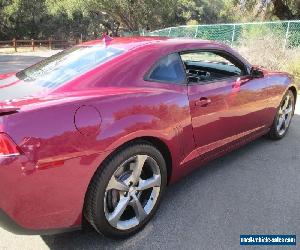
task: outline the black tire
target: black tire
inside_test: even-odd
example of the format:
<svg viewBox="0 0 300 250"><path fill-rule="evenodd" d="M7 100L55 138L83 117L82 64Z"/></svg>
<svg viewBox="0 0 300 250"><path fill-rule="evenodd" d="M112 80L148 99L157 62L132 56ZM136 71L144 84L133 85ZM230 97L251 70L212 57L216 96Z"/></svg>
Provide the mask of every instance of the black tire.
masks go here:
<svg viewBox="0 0 300 250"><path fill-rule="evenodd" d="M285 94L277 110L276 115L274 119L273 123L268 134L267 135L269 139L275 140L279 140L283 138L287 133L291 122L291 119L290 119L287 127L286 128L283 133L280 133L277 128L278 121L280 114L280 110L283 105L288 95L291 99L292 112L291 115L292 116L294 115L295 105L295 97L292 91L290 90L288 90Z"/></svg>
<svg viewBox="0 0 300 250"><path fill-rule="evenodd" d="M86 219L93 227L97 232L111 238L126 238L140 231L149 221L154 215L157 210L167 183L167 170L165 161L160 151L150 144L141 140L140 142L130 145L117 151L98 168L90 183L85 199L84 214ZM159 194L155 204L150 213L136 226L132 228L124 230L120 230L110 225L105 215L104 208L105 204L104 199L106 191L106 188L112 176L121 164L131 157L140 154L146 154L154 159L159 167L161 176L161 185Z"/></svg>

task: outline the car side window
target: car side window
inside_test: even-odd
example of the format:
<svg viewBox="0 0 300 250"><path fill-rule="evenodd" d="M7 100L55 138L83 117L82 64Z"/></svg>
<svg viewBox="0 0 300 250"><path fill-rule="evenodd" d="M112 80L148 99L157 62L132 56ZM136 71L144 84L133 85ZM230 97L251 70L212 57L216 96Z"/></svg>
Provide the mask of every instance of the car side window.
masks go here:
<svg viewBox="0 0 300 250"><path fill-rule="evenodd" d="M147 80L154 81L162 82L179 83L184 83L186 80L186 78L183 65L180 56L176 53L172 54L170 54L164 57L157 62L152 69L148 75Z"/></svg>
<svg viewBox="0 0 300 250"><path fill-rule="evenodd" d="M245 73L244 65L240 62L234 58L224 52L218 51L197 51L193 52L182 52L180 55L183 62L185 66L188 82L193 83L198 83L217 80L232 77L236 77L244 75Z"/></svg>

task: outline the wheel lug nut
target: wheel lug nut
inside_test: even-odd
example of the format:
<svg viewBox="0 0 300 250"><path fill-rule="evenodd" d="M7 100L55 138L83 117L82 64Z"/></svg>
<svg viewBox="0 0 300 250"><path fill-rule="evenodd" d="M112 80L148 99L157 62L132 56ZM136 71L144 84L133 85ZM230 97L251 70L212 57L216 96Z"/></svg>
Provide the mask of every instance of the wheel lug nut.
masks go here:
<svg viewBox="0 0 300 250"><path fill-rule="evenodd" d="M128 194L128 192L125 192L124 194L125 198Z"/></svg>
<svg viewBox="0 0 300 250"><path fill-rule="evenodd" d="M129 182L129 186L131 187L133 183L131 182Z"/></svg>

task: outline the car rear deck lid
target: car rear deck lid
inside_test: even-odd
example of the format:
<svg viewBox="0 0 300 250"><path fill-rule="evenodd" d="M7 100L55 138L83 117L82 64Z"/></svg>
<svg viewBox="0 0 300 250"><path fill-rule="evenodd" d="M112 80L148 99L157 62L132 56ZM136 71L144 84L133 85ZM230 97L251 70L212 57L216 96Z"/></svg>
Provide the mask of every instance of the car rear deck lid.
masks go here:
<svg viewBox="0 0 300 250"><path fill-rule="evenodd" d="M11 106L0 106L0 116L3 115L14 113L18 112L20 109L19 107Z"/></svg>

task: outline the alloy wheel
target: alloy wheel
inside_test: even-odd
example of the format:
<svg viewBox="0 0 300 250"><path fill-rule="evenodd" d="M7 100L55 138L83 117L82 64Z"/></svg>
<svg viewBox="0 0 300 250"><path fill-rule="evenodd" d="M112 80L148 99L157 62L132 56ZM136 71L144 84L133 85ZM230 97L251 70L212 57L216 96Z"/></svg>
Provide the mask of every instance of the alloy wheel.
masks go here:
<svg viewBox="0 0 300 250"><path fill-rule="evenodd" d="M150 214L158 199L161 187L161 176L160 169L156 161L150 156L144 154L140 154L132 157L122 163L113 174L106 188L104 199L104 210L105 216L110 225L115 228L121 230L125 230L130 229L138 225Z"/></svg>
<svg viewBox="0 0 300 250"><path fill-rule="evenodd" d="M286 96L279 109L278 114L277 122L276 127L278 134L281 136L286 132L290 124L293 114L294 103L294 99L288 94Z"/></svg>

